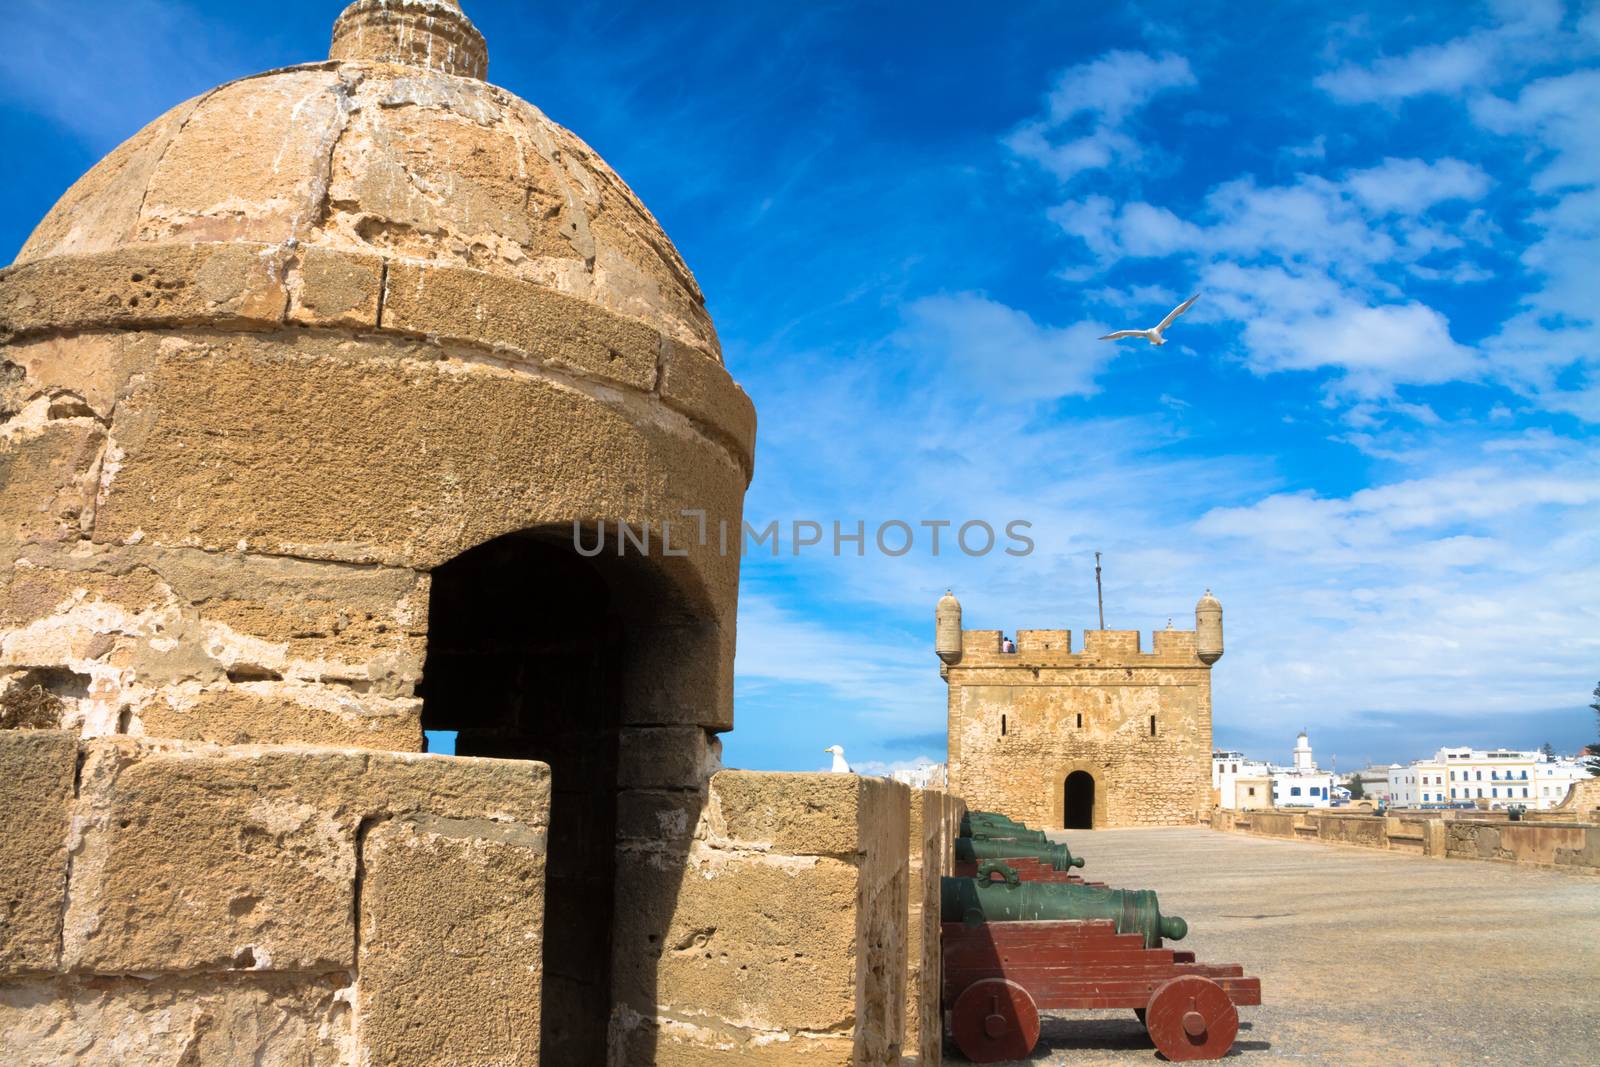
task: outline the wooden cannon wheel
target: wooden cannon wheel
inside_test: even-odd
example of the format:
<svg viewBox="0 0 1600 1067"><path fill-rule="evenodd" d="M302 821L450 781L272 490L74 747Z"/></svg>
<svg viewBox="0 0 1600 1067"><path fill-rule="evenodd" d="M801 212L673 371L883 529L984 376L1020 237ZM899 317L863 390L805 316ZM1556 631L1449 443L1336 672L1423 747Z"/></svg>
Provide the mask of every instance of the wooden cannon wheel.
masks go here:
<svg viewBox="0 0 1600 1067"><path fill-rule="evenodd" d="M1232 1046L1237 1035L1239 1024L1237 1009L1226 992L1214 981L1198 975L1180 975L1165 982L1154 991L1144 1012L1147 1031L1156 1048L1170 1061L1183 1061L1222 1058Z"/></svg>
<svg viewBox="0 0 1600 1067"><path fill-rule="evenodd" d="M1033 998L1020 984L1003 978L992 978L978 981L967 987L956 1000L952 1010L952 1033L957 1046L966 1058L977 1063L988 1063L1025 1058L1031 1053L1039 1037L1040 1023L1038 1011Z"/></svg>

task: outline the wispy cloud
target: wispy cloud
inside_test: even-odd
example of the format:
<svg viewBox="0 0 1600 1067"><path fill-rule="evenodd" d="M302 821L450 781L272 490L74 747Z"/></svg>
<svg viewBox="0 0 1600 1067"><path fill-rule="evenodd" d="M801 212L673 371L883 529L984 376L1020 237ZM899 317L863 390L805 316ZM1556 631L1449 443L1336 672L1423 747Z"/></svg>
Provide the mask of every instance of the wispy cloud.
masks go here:
<svg viewBox="0 0 1600 1067"><path fill-rule="evenodd" d="M1562 0L1533 0L1495 4L1496 24L1447 41L1419 45L1400 54L1380 55L1368 62L1348 62L1315 78L1315 85L1343 103L1393 103L1425 94L1458 94L1492 87L1521 76L1531 64L1582 49L1582 34L1572 36L1561 32L1565 14Z"/></svg>
<svg viewBox="0 0 1600 1067"><path fill-rule="evenodd" d="M0 53L0 96L56 121L102 151L110 148L174 105L227 80L252 72L226 24L179 0L87 0L65 4L55 0L14 0L15 9L7 12L8 41ZM63 54L73 57L70 66L60 61Z"/></svg>
<svg viewBox="0 0 1600 1067"><path fill-rule="evenodd" d="M953 371L987 396L1023 400L1044 400L1096 392L1095 375L1118 354L1118 350L1096 340L1106 330L1101 323L1079 321L1059 328L1039 324L1028 313L975 293L955 293L920 298L905 307L906 326L896 334L894 341L915 360L930 360L942 369Z"/></svg>
<svg viewBox="0 0 1600 1067"><path fill-rule="evenodd" d="M1476 202L1491 188L1487 174L1474 164L1451 158L1429 161L1389 158L1333 179L1305 173L1286 185L1261 186L1251 177L1229 180L1211 189L1193 221L1152 203L1094 196L1057 205L1048 215L1064 232L1080 240L1106 270L1134 259L1184 258L1207 295L1194 320L1233 324L1250 366L1261 372L1331 369L1342 373L1334 392L1365 397L1389 395L1398 384L1434 383L1478 377L1478 356L1453 338L1444 314L1414 299L1395 299L1407 269L1459 269L1470 249L1470 227L1451 226L1429 214L1442 205Z"/></svg>
<svg viewBox="0 0 1600 1067"><path fill-rule="evenodd" d="M1194 87L1197 81L1185 57L1169 53L1158 55L1118 50L1062 71L1048 96L1044 115L1020 125L1004 142L1018 156L1038 164L1064 181L1084 172L1138 163L1146 154L1137 131L1129 127L1137 113L1163 92Z"/></svg>

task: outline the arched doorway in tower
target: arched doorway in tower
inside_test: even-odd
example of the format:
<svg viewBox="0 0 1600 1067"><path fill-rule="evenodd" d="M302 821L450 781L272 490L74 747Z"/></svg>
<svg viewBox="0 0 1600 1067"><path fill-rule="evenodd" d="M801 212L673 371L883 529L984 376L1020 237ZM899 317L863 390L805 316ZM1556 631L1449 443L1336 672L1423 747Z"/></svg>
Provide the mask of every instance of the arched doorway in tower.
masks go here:
<svg viewBox="0 0 1600 1067"><path fill-rule="evenodd" d="M1089 772L1080 770L1071 772L1064 781L1063 826L1067 829L1092 829L1094 824L1095 780Z"/></svg>
<svg viewBox="0 0 1600 1067"><path fill-rule="evenodd" d="M635 859L618 864L618 848L629 845L618 808L651 825L651 803L681 804L703 784L696 778L642 793L618 779L627 737L644 735L633 692L643 674L662 685L654 650L667 646L697 656L704 647L694 643L706 626L696 597L651 559L579 555L570 529L543 528L504 535L463 552L432 571L422 695L424 730L456 732L456 755L542 761L551 767L551 798L543 927L540 1062L549 1065L616 1063L608 1048L608 1027L618 1006L619 981L629 988L629 1010L653 1014L654 968L635 963L627 974L613 973L614 951L639 956L632 946L616 946L619 899L651 909L652 919L630 921L630 932L663 937L666 930L632 930L671 915L679 881L670 847L658 847L650 857L659 867Z"/></svg>

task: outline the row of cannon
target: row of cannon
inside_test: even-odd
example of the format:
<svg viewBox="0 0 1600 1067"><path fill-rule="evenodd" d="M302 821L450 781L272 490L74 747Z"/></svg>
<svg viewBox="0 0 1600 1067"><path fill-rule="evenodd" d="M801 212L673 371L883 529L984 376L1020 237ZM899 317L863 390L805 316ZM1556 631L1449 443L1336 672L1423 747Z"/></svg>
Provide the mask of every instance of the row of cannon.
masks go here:
<svg viewBox="0 0 1600 1067"><path fill-rule="evenodd" d="M964 815L954 850L956 876L941 879L941 920L943 927L942 999L956 1047L970 1060L981 1063L1024 1058L1031 1053L1039 1037L1039 1010L1133 1008L1156 1047L1169 1060L1216 1059L1228 1053L1238 1032L1237 1005L1260 1004L1260 979L1245 977L1240 966L1199 964L1192 953L1169 950L1162 943L1184 939L1189 925L1181 917L1162 915L1156 893L1087 882L1073 872L1086 864L1064 843L997 812L971 811Z"/></svg>

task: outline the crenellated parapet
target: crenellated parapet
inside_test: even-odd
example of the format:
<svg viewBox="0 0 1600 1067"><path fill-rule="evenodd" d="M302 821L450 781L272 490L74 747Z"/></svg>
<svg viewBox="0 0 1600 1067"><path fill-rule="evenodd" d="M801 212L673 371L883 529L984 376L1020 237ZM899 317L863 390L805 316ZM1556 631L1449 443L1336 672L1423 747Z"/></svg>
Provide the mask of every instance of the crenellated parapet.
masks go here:
<svg viewBox="0 0 1600 1067"><path fill-rule="evenodd" d="M1014 632L1015 652L1001 651L1006 630L960 629L961 606L952 593L947 592L936 609L936 651L945 664L967 667L1087 667L1212 666L1223 653L1221 605L1208 589L1197 605L1195 630L1161 629L1152 631L1148 647L1140 630L1091 629L1083 632L1081 646L1075 649L1071 629L1019 629Z"/></svg>

